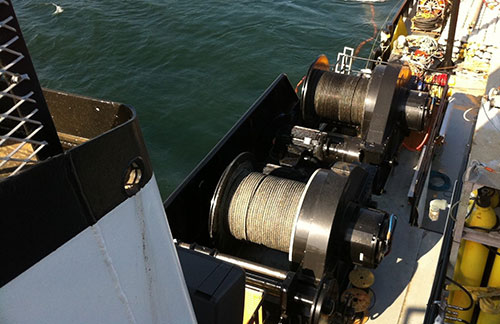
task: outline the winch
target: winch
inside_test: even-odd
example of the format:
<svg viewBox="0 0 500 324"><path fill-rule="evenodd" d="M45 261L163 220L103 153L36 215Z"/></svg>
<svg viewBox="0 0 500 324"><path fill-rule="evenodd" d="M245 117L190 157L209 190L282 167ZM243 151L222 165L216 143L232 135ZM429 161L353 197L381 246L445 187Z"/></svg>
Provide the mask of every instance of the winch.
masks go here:
<svg viewBox="0 0 500 324"><path fill-rule="evenodd" d="M397 150L410 130L424 131L430 115L431 100L427 92L413 89L415 85L411 80L411 74L406 66L396 65L376 65L373 70L358 75L344 74L331 71L327 57L322 55L310 66L302 87L300 107L302 119L299 123L293 125L289 134L290 139L287 146L288 154L283 160L291 166L301 158L308 157L320 162L322 166L329 166L338 161L362 163L376 165L378 169L373 186L373 192L377 194L381 192L391 168L395 163Z"/></svg>
<svg viewBox="0 0 500 324"><path fill-rule="evenodd" d="M250 153L241 153L225 170L217 186L211 202L210 217L210 235L217 240L217 246L225 246L229 236L239 240L245 240L287 253L288 260L313 271L315 276L319 280L325 271L332 268L332 263L340 259L350 263L372 268L377 266L389 249L391 234L395 225L393 217L380 210L363 206L363 190L366 184L367 173L361 168L354 165L350 168L316 169L306 183L258 172L255 167Z"/></svg>
<svg viewBox="0 0 500 324"><path fill-rule="evenodd" d="M325 56L320 56L311 66L304 82L301 97L301 108L304 120L313 124L321 120L327 122L355 128L356 135L367 141L381 144L386 138L392 129L398 126L403 130L415 130L420 131L424 129L428 112L429 98L428 93L406 88L410 84L405 66L389 64L375 66L370 73L358 75L341 74L329 70L329 66L323 62L329 62Z"/></svg>
<svg viewBox="0 0 500 324"><path fill-rule="evenodd" d="M164 204L174 238L178 240L180 248L187 248L245 269L246 288L261 291L263 308L269 314L268 323L317 323L322 321L348 323L356 312L351 299L341 298L349 283L348 273L355 267L375 268L389 252L396 223L396 217L376 208L376 204L371 200L373 177L372 166L361 163L366 160L366 140L351 133L334 132L332 127L313 128L314 124L302 118L301 103L285 75L281 75L173 193ZM287 159L295 159L297 163L287 163ZM369 144L374 148L379 144Z"/></svg>

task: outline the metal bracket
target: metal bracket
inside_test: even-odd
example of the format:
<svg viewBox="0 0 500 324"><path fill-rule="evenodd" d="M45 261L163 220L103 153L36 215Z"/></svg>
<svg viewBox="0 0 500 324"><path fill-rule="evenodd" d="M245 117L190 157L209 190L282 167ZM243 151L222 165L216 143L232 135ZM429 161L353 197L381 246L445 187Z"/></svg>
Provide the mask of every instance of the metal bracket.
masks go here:
<svg viewBox="0 0 500 324"><path fill-rule="evenodd" d="M345 46L342 53L339 52L337 56L337 62L335 66L335 72L337 73L346 74L350 74L351 72L352 65L353 61L354 49L350 47Z"/></svg>

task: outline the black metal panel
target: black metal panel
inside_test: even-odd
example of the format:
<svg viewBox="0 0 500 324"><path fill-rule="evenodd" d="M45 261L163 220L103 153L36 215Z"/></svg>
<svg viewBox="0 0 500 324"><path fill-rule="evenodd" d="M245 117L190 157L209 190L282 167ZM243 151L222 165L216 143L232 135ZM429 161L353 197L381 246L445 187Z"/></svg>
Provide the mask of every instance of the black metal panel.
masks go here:
<svg viewBox="0 0 500 324"><path fill-rule="evenodd" d="M49 110L53 118L54 123L58 132L60 132L91 139L100 135L119 125L123 124L134 117L133 112L130 108L119 103L84 97L44 88L43 93L48 103Z"/></svg>
<svg viewBox="0 0 500 324"><path fill-rule="evenodd" d="M209 245L208 226L208 221L210 202L217 183L225 168L239 153L247 151L253 153L256 158L257 162L261 162L267 157L272 146L276 131L288 123L295 117L291 114L298 113L298 99L286 75L282 73L272 84L200 163L184 181L168 198L164 204L171 229L174 237L187 242L196 242L202 244Z"/></svg>
<svg viewBox="0 0 500 324"><path fill-rule="evenodd" d="M448 104L447 96L448 90L448 84L443 88L443 93L437 110L431 121L431 129L428 143L421 154L424 154L420 158L419 164L417 166L416 173L412 182L408 196L409 201L411 205L410 224L414 226L418 226L418 207L424 187L428 173L430 169L431 162L434 155L434 151L436 144L435 140L439 132ZM471 132L470 136L472 136Z"/></svg>
<svg viewBox="0 0 500 324"><path fill-rule="evenodd" d="M129 197L130 193L123 188L130 162L139 158L142 171L141 179L137 184L137 191L152 178L152 169L135 113L132 108L114 103L101 103L101 110L97 114L107 120L104 116L114 115L118 109L123 117L128 116L127 120L119 126L105 131L94 139L40 163L0 182L0 205L2 209L0 220L0 245L4 247L0 251L0 257L4 262L0 270L0 285L4 285L105 215ZM73 113L76 120L79 111L77 103L88 100L84 105L92 106L94 100L60 94L65 100L57 100L58 96L48 96L51 109L65 114ZM85 118L76 123L64 127L71 135L79 125L86 125ZM84 114L90 121L96 117ZM65 109L71 104L75 109ZM119 122L125 120L117 116ZM56 113L55 120L59 118Z"/></svg>
<svg viewBox="0 0 500 324"><path fill-rule="evenodd" d="M76 186L70 162L60 154L59 156L41 163L16 176L8 178L0 183L0 205L2 209L2 217L0 217L0 243L3 247L0 254L3 261L0 271L0 285L2 286L63 244L88 226L90 216Z"/></svg>
<svg viewBox="0 0 500 324"><path fill-rule="evenodd" d="M396 83L400 68L392 65L377 65L375 69L369 84L367 96L365 100L365 111L362 132L364 139L371 143L380 144L384 144L390 132L394 127L397 122L395 109L392 109L395 99Z"/></svg>
<svg viewBox="0 0 500 324"><path fill-rule="evenodd" d="M177 247L179 258L197 320L201 324L241 323L243 319L245 288L245 272L240 268L212 257L195 251Z"/></svg>

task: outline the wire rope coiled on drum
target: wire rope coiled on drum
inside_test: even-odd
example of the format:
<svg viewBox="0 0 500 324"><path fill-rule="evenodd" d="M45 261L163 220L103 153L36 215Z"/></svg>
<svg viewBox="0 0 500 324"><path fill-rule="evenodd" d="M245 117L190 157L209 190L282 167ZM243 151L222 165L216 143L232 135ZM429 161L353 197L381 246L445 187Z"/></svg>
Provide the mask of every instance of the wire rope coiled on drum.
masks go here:
<svg viewBox="0 0 500 324"><path fill-rule="evenodd" d="M305 187L305 183L252 172L242 178L231 198L227 217L230 232L237 239L246 240L288 253L293 224L301 197Z"/></svg>
<svg viewBox="0 0 500 324"><path fill-rule="evenodd" d="M360 76L356 76L324 71L318 71L321 75L314 90L314 111L319 116L334 121L345 123L349 125L359 125L362 123L364 114L364 103L367 93L369 80Z"/></svg>
<svg viewBox="0 0 500 324"><path fill-rule="evenodd" d="M389 233L394 230L389 224L389 215L381 210L364 208L360 201L367 174L362 168L355 166L347 173L341 173L328 169L316 169L308 179L307 183L257 172L252 153L242 152L225 169L216 186L210 205L209 234L219 248L229 250L238 249L237 240L250 242L287 253L289 262L299 263L313 272L318 280L335 259L340 259L357 264L370 267L376 267L388 250L391 242ZM342 233L353 232L352 237L347 237Z"/></svg>

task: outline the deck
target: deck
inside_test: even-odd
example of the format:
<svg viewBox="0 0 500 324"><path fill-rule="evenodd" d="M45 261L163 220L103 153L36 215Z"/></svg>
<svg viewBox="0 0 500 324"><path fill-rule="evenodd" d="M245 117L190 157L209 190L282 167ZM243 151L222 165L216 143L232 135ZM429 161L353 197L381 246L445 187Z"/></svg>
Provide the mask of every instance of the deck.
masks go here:
<svg viewBox="0 0 500 324"><path fill-rule="evenodd" d="M402 182L401 179L411 179L417 160L417 154L402 149L400 156L400 163L389 179L386 193L377 199L380 208L399 215L398 226L395 234L391 253L374 273L376 279L373 289L376 293L376 302L370 313L370 323L396 323L403 324L422 323L431 291L442 242L442 233L447 211L441 211L439 221L433 222L426 215L420 215L419 228L408 225L409 206L407 202L407 193L411 182ZM447 174L453 184L455 180L462 176L459 171L463 161L468 158L467 149L470 142L470 134L474 132L475 140L478 135L475 120L480 110L481 98L490 88L500 86L500 7L487 8L482 0L461 0L455 42L454 59L460 58L464 60L455 67L456 75L450 82L452 93L444 126L445 142L438 150L432 164L432 169ZM435 191L428 189L426 204L432 199L451 199L451 189L443 191ZM473 9L481 6L477 20L474 26L470 28L474 13ZM496 112L488 116L500 126L500 113ZM445 27L439 42L445 44L448 27ZM467 201L471 189L465 186L462 195ZM452 273L456 243L448 270ZM489 134L491 138L500 138L498 129ZM467 121L462 117L467 110L466 118L472 121ZM491 154L499 155L494 150ZM424 211L428 205L422 206Z"/></svg>

